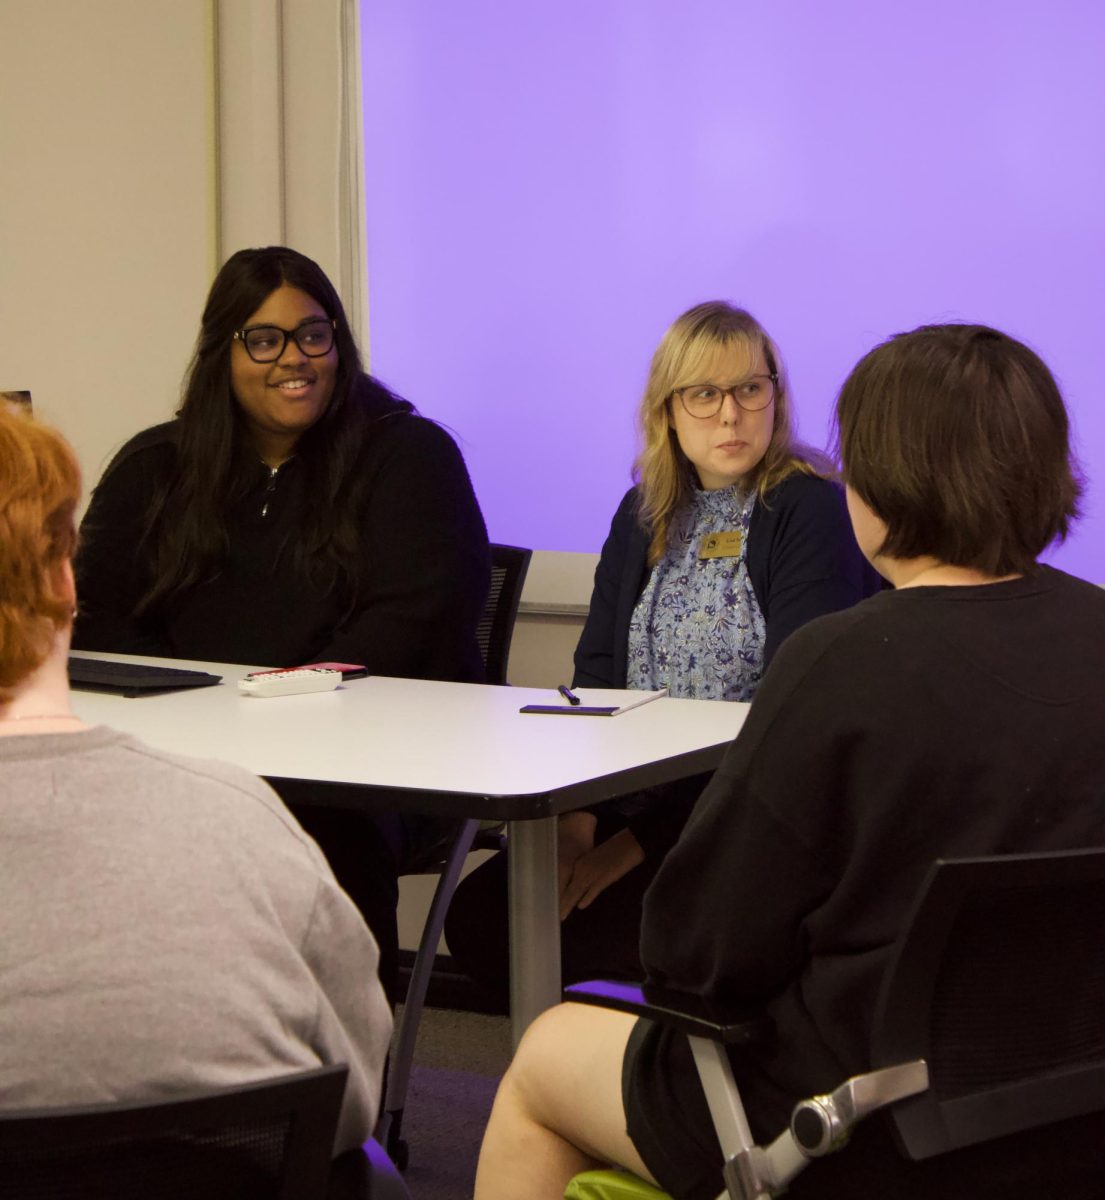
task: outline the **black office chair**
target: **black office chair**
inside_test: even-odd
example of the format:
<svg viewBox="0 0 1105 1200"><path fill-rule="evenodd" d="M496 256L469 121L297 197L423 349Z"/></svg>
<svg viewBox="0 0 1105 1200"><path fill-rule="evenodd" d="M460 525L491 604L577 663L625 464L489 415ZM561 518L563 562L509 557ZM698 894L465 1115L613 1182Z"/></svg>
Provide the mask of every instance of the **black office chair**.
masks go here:
<svg viewBox="0 0 1105 1200"><path fill-rule="evenodd" d="M317 1200L329 1196L361 1200L408 1200L406 1188L377 1146L374 1160L344 1155L332 1173L331 1153L348 1071L342 1064L167 1101L24 1110L0 1111L0 1196L5 1200Z"/></svg>
<svg viewBox="0 0 1105 1200"><path fill-rule="evenodd" d="M507 684L507 669L514 627L522 592L532 555L532 550L501 544L491 544L491 583L483 614L477 629L477 639L484 659L487 683L503 685Z"/></svg>
<svg viewBox="0 0 1105 1200"><path fill-rule="evenodd" d="M405 997L402 1018L395 1031L391 1047L384 1105L376 1133L400 1168L406 1168L409 1150L400 1132L418 1028L446 915L468 853L475 849L502 849L503 837L497 829L482 830L480 820L472 819L462 822L434 847L403 867L403 874L439 873L439 879L424 926ZM491 544L491 584L485 608L476 633L485 664L486 683L506 686L507 666L517 612L532 553L529 549L497 544Z"/></svg>
<svg viewBox="0 0 1105 1200"><path fill-rule="evenodd" d="M779 1195L810 1161L844 1147L855 1123L885 1107L900 1151L913 1161L1034 1131L1048 1142L1049 1164L1068 1161L1076 1153L1092 1163L1087 1194L1105 1195L1105 849L936 862L895 945L873 1019L872 1072L847 1080L831 1094L802 1101L794 1108L789 1128L767 1147L753 1146L723 1046L770 1037L770 1022L722 1016L697 1000L615 984L582 984L566 989L564 998L629 1011L687 1032L725 1158L723 1198L757 1200ZM662 1195L643 1182L638 1193L624 1174L589 1172L573 1180L565 1196L575 1200Z"/></svg>

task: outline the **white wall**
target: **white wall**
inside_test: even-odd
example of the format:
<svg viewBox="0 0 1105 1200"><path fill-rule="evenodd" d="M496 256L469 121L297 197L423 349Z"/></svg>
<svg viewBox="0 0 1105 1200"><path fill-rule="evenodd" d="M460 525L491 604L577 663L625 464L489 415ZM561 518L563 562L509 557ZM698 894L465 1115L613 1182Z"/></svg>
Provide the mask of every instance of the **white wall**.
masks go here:
<svg viewBox="0 0 1105 1200"><path fill-rule="evenodd" d="M342 298L353 330L367 358L367 287L364 244L364 214L361 117L359 7L357 0L217 0L217 106L219 157L218 190L220 261L241 247L285 243L315 259L329 275Z"/></svg>
<svg viewBox="0 0 1105 1200"><path fill-rule="evenodd" d="M0 388L30 389L37 413L61 428L78 450L88 485L94 482L107 455L128 435L171 414L191 349L202 301L216 264L213 20L210 0L51 0L41 3L1 0L0 33L5 58L0 77L0 158L4 178L0 199Z"/></svg>
<svg viewBox="0 0 1105 1200"><path fill-rule="evenodd" d="M318 260L340 288L356 332L367 332L359 126L357 4L351 0L0 0L0 43L6 52L0 78L0 159L5 177L0 202L0 390L30 389L38 415L60 427L76 448L90 489L113 451L134 432L172 416L194 343L204 299L218 264L240 247L286 241Z"/></svg>
<svg viewBox="0 0 1105 1200"><path fill-rule="evenodd" d="M508 680L515 685L555 689L558 684L569 682L573 674L573 653L587 613L598 554L590 553L535 551L525 583L508 666Z"/></svg>

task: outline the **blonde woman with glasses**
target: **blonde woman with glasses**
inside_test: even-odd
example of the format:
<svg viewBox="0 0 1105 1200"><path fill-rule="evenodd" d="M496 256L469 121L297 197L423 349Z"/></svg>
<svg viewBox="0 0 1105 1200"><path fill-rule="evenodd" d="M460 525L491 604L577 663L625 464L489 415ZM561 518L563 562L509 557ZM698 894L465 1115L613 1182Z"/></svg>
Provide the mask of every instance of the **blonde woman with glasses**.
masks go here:
<svg viewBox="0 0 1105 1200"><path fill-rule="evenodd" d="M879 586L855 544L841 489L828 479L824 458L795 439L789 388L779 350L754 316L717 300L693 307L672 323L654 354L638 417L642 444L635 471L637 482L620 504L600 558L587 621L576 651L574 684L583 687L666 689L675 697L748 702L777 648L794 630L817 616L849 607ZM640 971L637 945L642 893L675 840L706 777L560 818L562 949L565 984L598 975L636 978ZM445 935L455 959L503 1005L508 991L504 861L495 858L466 879L454 900Z"/></svg>

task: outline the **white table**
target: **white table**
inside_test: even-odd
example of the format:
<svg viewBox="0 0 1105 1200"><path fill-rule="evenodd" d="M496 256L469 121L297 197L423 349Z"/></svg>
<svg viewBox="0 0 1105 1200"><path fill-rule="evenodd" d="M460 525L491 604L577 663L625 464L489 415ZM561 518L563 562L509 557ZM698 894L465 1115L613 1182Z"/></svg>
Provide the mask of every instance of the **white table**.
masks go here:
<svg viewBox="0 0 1105 1200"><path fill-rule="evenodd" d="M512 1019L517 1036L541 1010L557 1002L560 992L559 927L556 880L555 814L715 768L744 721L748 705L662 698L613 718L524 715L517 710L526 703L553 703L558 697L544 690L374 677L344 683L337 691L263 699L242 697L235 682L254 667L104 654L83 655L206 670L224 676L222 685L136 699L85 691L73 692L74 710L87 722L110 725L172 752L228 760L269 779L293 779L346 786L334 791L333 801L372 811L418 812L460 818L496 818L509 822L509 851Z"/></svg>

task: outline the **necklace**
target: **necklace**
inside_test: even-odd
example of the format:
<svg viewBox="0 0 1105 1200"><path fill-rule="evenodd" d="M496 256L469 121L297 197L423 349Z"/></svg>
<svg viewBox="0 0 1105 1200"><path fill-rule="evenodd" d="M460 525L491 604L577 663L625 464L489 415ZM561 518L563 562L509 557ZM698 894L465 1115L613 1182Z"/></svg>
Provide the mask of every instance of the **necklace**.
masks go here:
<svg viewBox="0 0 1105 1200"><path fill-rule="evenodd" d="M29 714L0 717L0 722L11 722L31 720L55 720L78 721L82 719L74 714L66 713L39 713L37 714Z"/></svg>

